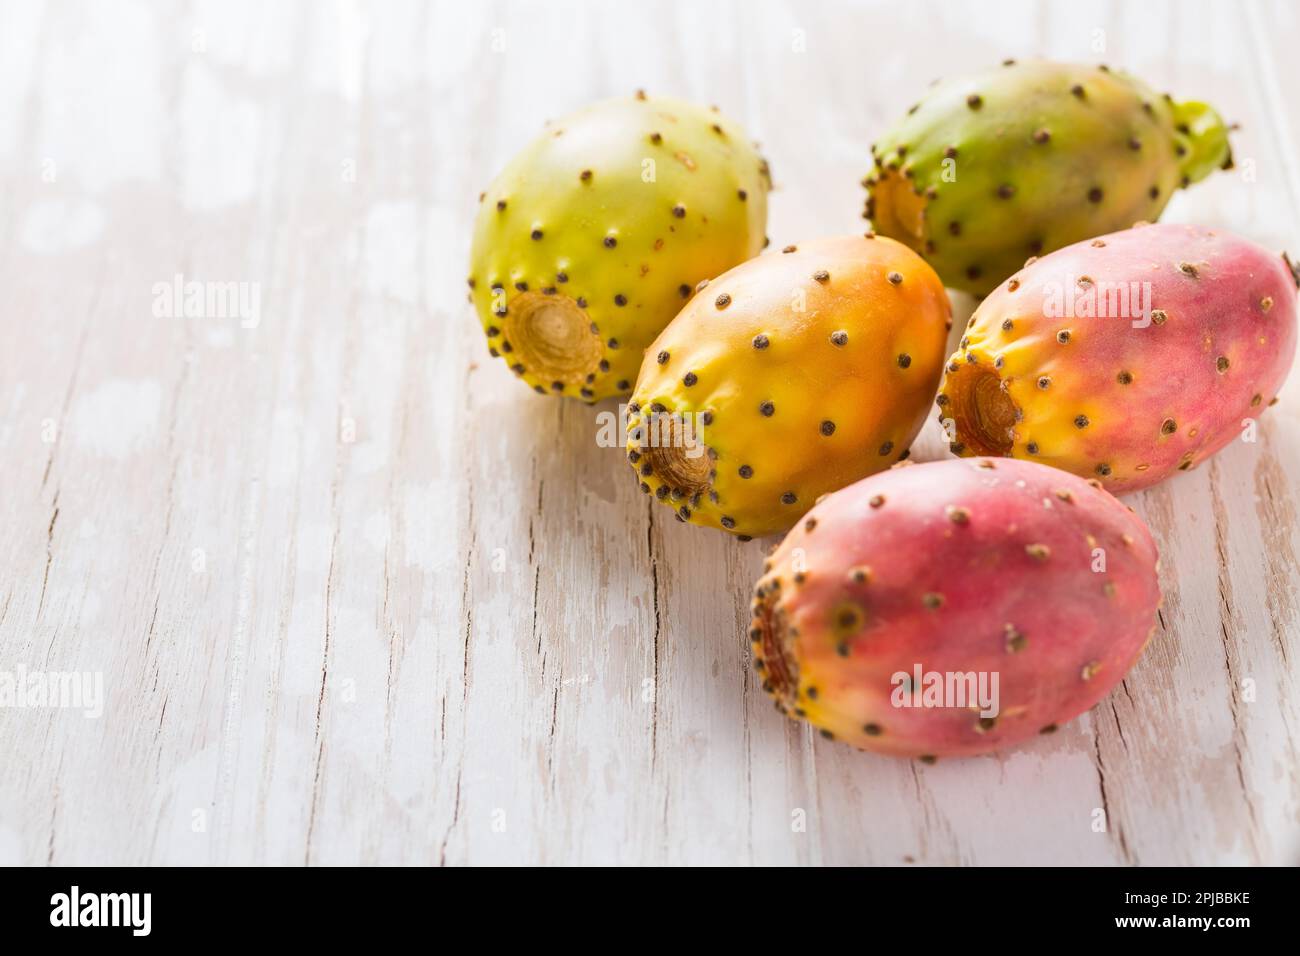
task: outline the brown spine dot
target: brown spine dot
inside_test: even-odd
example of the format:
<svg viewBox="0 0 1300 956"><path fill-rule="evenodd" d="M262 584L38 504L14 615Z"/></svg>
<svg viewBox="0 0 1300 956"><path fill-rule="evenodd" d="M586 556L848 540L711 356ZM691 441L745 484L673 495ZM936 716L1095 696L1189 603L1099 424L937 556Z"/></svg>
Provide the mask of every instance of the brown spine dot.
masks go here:
<svg viewBox="0 0 1300 956"><path fill-rule="evenodd" d="M1027 643L1025 635L1021 632L1011 623L1006 623L1004 630L1005 647L1008 653L1018 653L1023 650Z"/></svg>

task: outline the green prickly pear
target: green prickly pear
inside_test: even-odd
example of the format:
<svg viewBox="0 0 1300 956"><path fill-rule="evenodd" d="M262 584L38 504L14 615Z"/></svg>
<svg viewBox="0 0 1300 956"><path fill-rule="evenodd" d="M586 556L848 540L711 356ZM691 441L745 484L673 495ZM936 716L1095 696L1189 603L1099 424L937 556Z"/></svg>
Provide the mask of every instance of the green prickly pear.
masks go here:
<svg viewBox="0 0 1300 956"><path fill-rule="evenodd" d="M714 111L683 101L640 94L601 102L556 122L520 152L480 197L468 282L492 355L504 358L518 376L540 393L561 394L592 401L629 391L645 349L681 307L697 283L759 253L764 243L769 170L740 127Z"/></svg>
<svg viewBox="0 0 1300 956"><path fill-rule="evenodd" d="M879 233L899 239L927 257L947 286L982 296L992 290L1029 256L1043 254L1086 238L1157 218L1175 191L1232 164L1227 128L1218 114L1203 102L1176 102L1168 95L1158 95L1135 77L1105 68L1036 61L1007 61L1002 67L938 84L872 147L876 169L863 180L869 194L865 214Z"/></svg>

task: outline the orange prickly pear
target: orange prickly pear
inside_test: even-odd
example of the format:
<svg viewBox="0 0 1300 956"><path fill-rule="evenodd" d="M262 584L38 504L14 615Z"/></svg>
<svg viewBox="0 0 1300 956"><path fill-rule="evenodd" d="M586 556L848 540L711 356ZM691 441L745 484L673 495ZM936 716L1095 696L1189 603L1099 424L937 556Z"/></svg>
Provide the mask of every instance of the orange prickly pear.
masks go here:
<svg viewBox="0 0 1300 956"><path fill-rule="evenodd" d="M904 458L922 424L941 370L952 309L935 271L902 244L870 235L813 240L748 261L707 283L649 347L629 409L627 452L644 490L672 507L680 520L724 529L745 537L784 531L821 496Z"/></svg>

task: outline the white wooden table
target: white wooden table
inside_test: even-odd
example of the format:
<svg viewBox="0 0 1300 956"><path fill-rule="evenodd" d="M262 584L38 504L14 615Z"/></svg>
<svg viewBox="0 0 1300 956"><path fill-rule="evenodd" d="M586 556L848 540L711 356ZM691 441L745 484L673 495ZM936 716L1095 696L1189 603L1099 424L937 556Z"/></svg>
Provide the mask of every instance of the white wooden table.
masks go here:
<svg viewBox="0 0 1300 956"><path fill-rule="evenodd" d="M639 494L619 450L596 446L595 408L533 395L489 355L462 288L477 192L548 117L639 87L718 104L760 139L776 175L769 230L774 245L858 229L868 143L937 76L1031 54L1124 66L1184 98L1206 98L1235 121L1238 166L1175 198L1166 219L1211 222L1300 253L1300 9L1296 3L586 3L32 2L3 0L0 24L0 671L101 673L103 716L50 707L0 708L0 863L1300 863L1300 570L1300 372L1251 444L1236 443L1205 466L1130 500L1151 525L1164 555L1164 626L1138 666L1103 704L1051 737L997 756L926 765L858 753L780 718L748 670L747 594L768 545L681 525ZM175 278L246 283L260 295L258 320L155 316L156 288ZM928 430L916 457L946 454Z"/></svg>

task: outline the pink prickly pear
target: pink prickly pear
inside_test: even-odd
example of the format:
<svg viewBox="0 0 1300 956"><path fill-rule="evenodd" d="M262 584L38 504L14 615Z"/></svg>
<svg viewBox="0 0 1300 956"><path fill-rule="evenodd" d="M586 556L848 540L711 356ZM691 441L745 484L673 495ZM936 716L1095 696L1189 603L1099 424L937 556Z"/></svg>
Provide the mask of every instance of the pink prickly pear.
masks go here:
<svg viewBox="0 0 1300 956"><path fill-rule="evenodd" d="M768 561L757 586L751 635L756 666L780 709L860 748L911 756L974 754L1015 744L1071 719L1099 702L1126 674L1154 632L1159 599L1157 549L1144 523L1096 483L1028 461L983 459L904 466L870 477L825 498L790 532ZM962 699L932 699L935 674L942 685L971 692ZM992 705L974 691L993 688Z"/></svg>
<svg viewBox="0 0 1300 956"><path fill-rule="evenodd" d="M1287 376L1296 350L1297 273L1287 260L1222 230L1182 224L1158 224L1138 227L1078 243L1026 264L982 302L947 370L937 401L957 454L1027 457L1082 475L1099 477L1115 494L1138 490L1195 465L1228 444L1271 403Z"/></svg>

